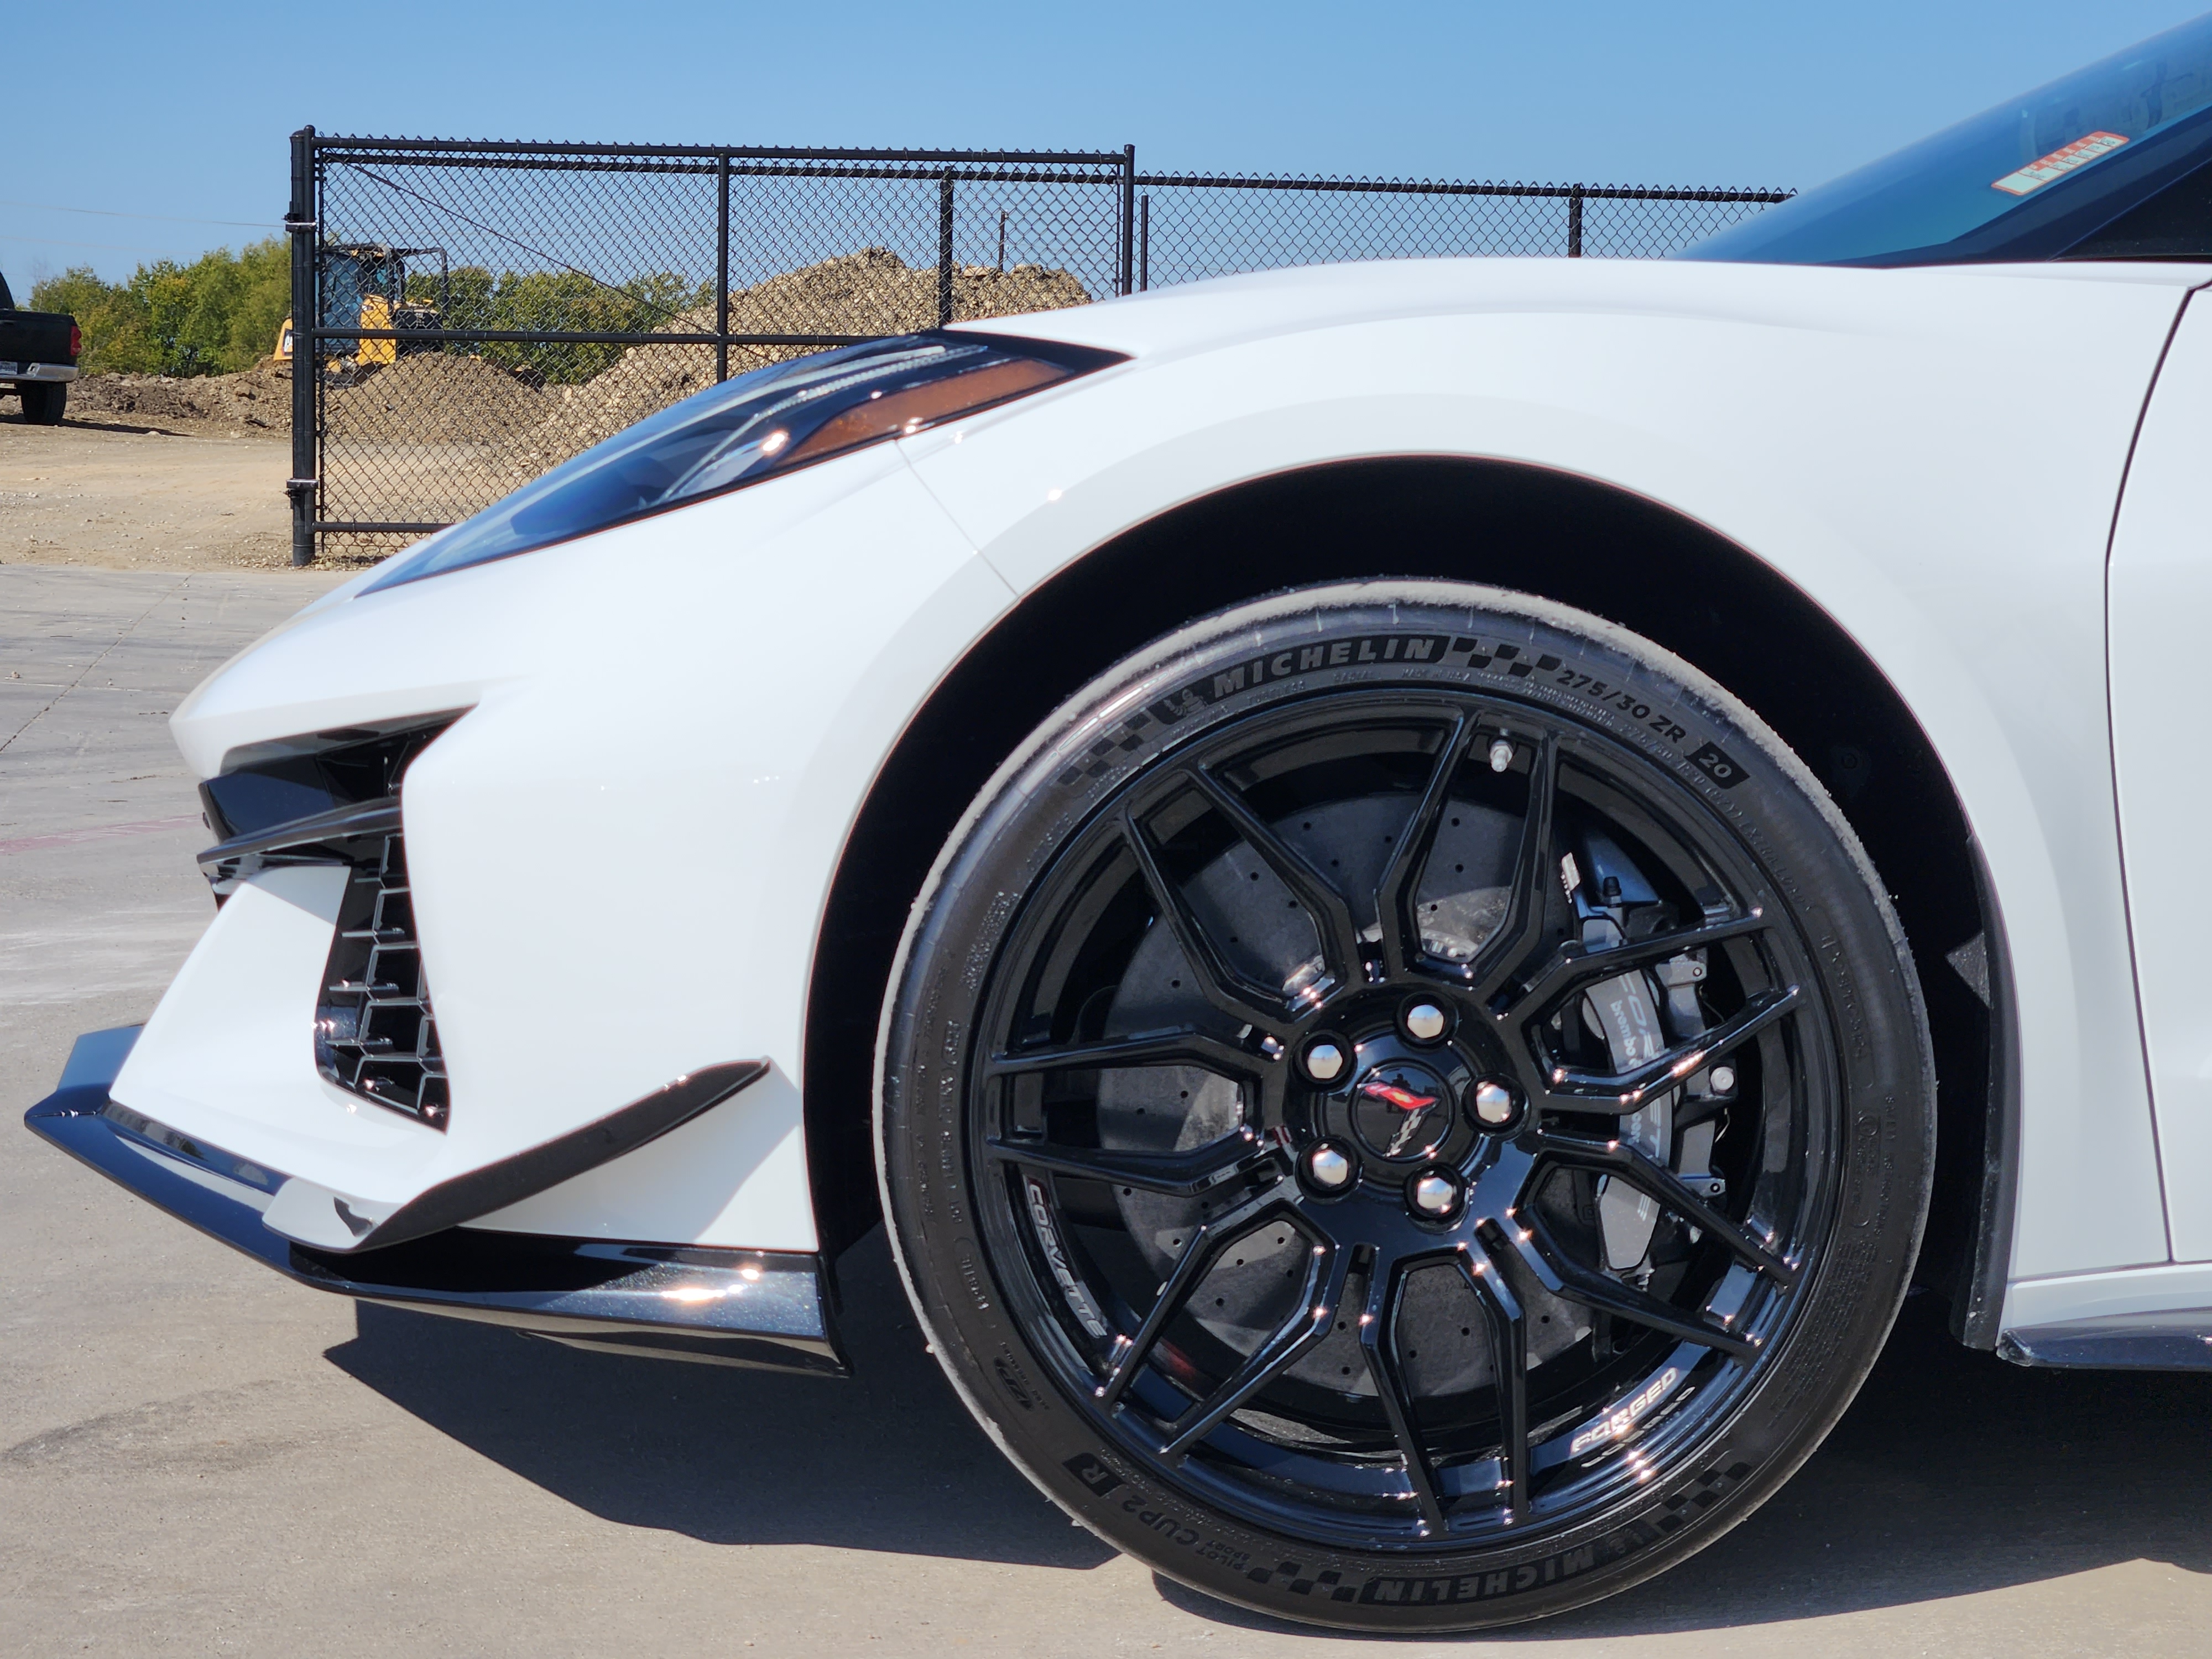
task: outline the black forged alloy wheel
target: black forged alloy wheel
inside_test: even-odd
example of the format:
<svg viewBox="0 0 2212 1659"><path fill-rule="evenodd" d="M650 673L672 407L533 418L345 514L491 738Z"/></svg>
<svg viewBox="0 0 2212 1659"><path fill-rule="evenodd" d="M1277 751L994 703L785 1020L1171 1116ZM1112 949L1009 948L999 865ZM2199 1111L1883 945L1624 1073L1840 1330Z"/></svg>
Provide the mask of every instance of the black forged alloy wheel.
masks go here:
<svg viewBox="0 0 2212 1659"><path fill-rule="evenodd" d="M1863 850L1808 773L1755 718L1690 667L1608 623L1495 589L1380 582L1286 594L1206 619L1123 663L1062 709L987 788L947 847L911 923L884 1020L880 1129L886 1200L902 1269L939 1358L987 1430L1046 1492L1100 1535L1177 1581L1270 1614L1382 1632L1465 1628L1559 1612L1662 1571L1740 1521L1808 1456L1857 1389L1908 1283L1932 1171L1934 1076L1917 988L1903 939Z"/></svg>

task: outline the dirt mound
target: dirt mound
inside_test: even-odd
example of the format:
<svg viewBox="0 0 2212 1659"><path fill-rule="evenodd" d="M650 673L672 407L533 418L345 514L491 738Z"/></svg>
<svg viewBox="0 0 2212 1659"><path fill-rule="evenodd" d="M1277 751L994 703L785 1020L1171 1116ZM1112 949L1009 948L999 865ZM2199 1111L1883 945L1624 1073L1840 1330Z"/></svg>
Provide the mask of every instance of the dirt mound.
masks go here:
<svg viewBox="0 0 2212 1659"><path fill-rule="evenodd" d="M825 333L866 335L903 332L935 326L939 313L938 273L935 266L908 267L896 253L878 246L771 277L730 296L730 330L740 333ZM715 349L702 346L643 346L631 349L605 371L581 386L560 388L543 426L511 457L518 481L534 476L715 380ZM955 320L971 320L1085 304L1091 297L1070 272L1030 264L1001 272L989 266L958 267L952 276ZM819 347L732 347L731 374L808 354ZM708 308L672 319L669 331L713 331L715 318Z"/></svg>
<svg viewBox="0 0 2212 1659"><path fill-rule="evenodd" d="M270 361L239 374L186 378L119 374L85 374L70 386L67 413L72 418L165 428L221 428L228 434L289 435L291 386L289 368Z"/></svg>
<svg viewBox="0 0 2212 1659"><path fill-rule="evenodd" d="M546 387L474 355L422 351L325 388L325 437L377 446L462 444L480 447L469 493L490 500L673 402L714 384L715 351L705 346L632 347L599 375L579 386ZM875 246L771 277L730 296L732 332L867 335L904 332L936 325L939 282L934 266L909 267L893 252ZM94 423L143 425L204 435L290 435L291 366L270 361L243 373L179 379L126 374L87 374L70 388L69 415ZM953 276L953 315L957 322L1086 304L1091 297L1069 271L1024 264L1002 272L987 265L958 267ZM732 374L805 355L817 347L732 347ZM707 307L669 320L669 331L712 331L714 314Z"/></svg>
<svg viewBox="0 0 2212 1659"><path fill-rule="evenodd" d="M325 388L325 437L407 444L476 444L507 447L544 422L548 409L548 395L531 381L476 356L422 351L401 356L390 365L370 369L354 385L332 384Z"/></svg>

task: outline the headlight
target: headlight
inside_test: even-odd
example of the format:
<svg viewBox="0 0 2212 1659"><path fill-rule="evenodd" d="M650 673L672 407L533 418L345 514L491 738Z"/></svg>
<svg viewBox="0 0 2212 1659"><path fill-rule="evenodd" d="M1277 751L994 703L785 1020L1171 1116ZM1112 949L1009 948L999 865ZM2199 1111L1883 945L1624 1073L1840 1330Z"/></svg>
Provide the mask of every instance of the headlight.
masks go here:
<svg viewBox="0 0 2212 1659"><path fill-rule="evenodd" d="M869 342L754 370L683 400L563 463L501 501L432 538L362 590L369 592L539 548L721 493L880 441L903 436L1124 360L1119 354L1049 342L933 332Z"/></svg>

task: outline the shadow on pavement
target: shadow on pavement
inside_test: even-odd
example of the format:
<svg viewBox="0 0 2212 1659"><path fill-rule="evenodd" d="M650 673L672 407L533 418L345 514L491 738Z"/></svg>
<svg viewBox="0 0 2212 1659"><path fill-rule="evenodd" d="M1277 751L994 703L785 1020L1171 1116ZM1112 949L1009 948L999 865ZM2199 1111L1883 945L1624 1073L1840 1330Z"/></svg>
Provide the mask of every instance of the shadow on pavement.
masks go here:
<svg viewBox="0 0 2212 1659"><path fill-rule="evenodd" d="M355 1340L327 1352L331 1363L425 1422L539 1486L606 1520L730 1544L805 1543L1078 1570L1100 1566L1113 1553L1048 1504L978 1430L927 1352L879 1230L841 1261L844 1329L855 1374L844 1382L582 1352L493 1327L362 1304Z"/></svg>
<svg viewBox="0 0 2212 1659"><path fill-rule="evenodd" d="M1110 1553L1038 1497L974 1425L927 1355L878 1233L841 1263L854 1379L836 1382L580 1353L494 1328L362 1305L356 1340L330 1352L331 1362L423 1420L532 1482L605 1519L728 1543L798 1542L1066 1568L1099 1566ZM2025 1370L1952 1343L1940 1298L1913 1298L1860 1397L1820 1452L1782 1492L1735 1531L1679 1569L1596 1607L1516 1632L1525 1640L1739 1626L1952 1597L2144 1559L2212 1574L2212 1510L2201 1497L2201 1473L2212 1461L2212 1376ZM1244 1628L1294 1630L1160 1580L1164 1598L1206 1619Z"/></svg>
<svg viewBox="0 0 2212 1659"><path fill-rule="evenodd" d="M1922 1602L2060 1577L2138 1559L2212 1574L2212 1507L2203 1497L2202 1473L2212 1459L2212 1376L2027 1370L1960 1347L1948 1335L1941 1298L1920 1295L1909 1302L1877 1366L1841 1424L1791 1482L1732 1533L1668 1574L1579 1613L1485 1637L1541 1640L1733 1627ZM1299 1627L1245 1613L1156 1577L1163 1598L1198 1615L1242 1628L1291 1632Z"/></svg>

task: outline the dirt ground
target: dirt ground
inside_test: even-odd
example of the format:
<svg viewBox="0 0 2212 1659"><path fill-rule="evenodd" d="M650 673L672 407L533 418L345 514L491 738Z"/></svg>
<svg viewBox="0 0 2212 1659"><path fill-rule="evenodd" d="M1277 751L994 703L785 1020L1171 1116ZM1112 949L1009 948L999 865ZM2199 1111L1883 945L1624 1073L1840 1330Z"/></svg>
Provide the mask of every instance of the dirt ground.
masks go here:
<svg viewBox="0 0 2212 1659"><path fill-rule="evenodd" d="M210 431L132 422L121 416L94 415L49 428L24 424L10 402L0 417L0 564L76 565L109 568L183 571L289 568L289 518L283 485L289 473L289 444L264 436L213 435Z"/></svg>

